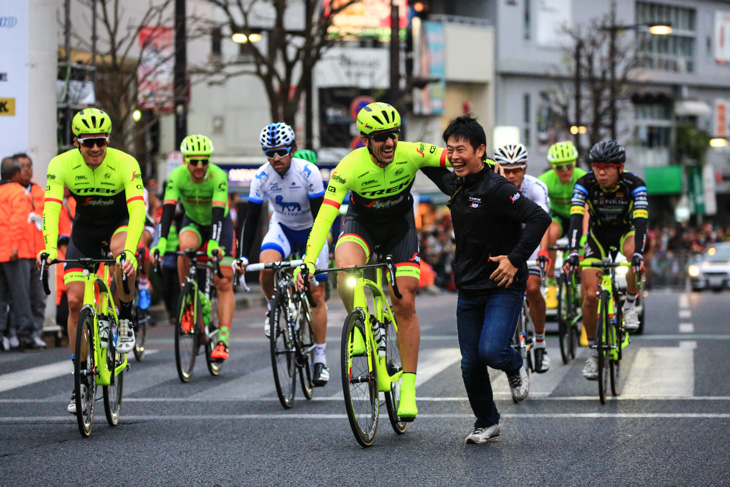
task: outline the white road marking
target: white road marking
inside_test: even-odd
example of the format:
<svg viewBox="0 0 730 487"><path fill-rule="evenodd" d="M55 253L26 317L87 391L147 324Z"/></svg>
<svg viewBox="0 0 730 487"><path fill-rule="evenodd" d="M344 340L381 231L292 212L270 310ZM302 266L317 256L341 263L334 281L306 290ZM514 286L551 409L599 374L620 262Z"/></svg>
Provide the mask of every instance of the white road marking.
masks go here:
<svg viewBox="0 0 730 487"><path fill-rule="evenodd" d="M678 314L680 319L690 319L692 314L690 309L680 309Z"/></svg>
<svg viewBox="0 0 730 487"><path fill-rule="evenodd" d="M682 333L694 333L694 325L691 323L680 323L679 326L679 332Z"/></svg>
<svg viewBox="0 0 730 487"><path fill-rule="evenodd" d="M191 397L193 399L207 399L208 401L229 400L236 400L258 398L265 395L276 394L272 367L268 366L254 371L201 392ZM295 394L295 399L305 399L299 390ZM299 389L299 377L296 377L297 387Z"/></svg>
<svg viewBox="0 0 730 487"><path fill-rule="evenodd" d="M461 356L460 349L456 348L435 348L422 351L419 355L419 361L416 382L417 387L432 379L433 377L461 360Z"/></svg>
<svg viewBox="0 0 730 487"><path fill-rule="evenodd" d="M679 308L682 309L686 309L690 307L689 300L689 296L686 294L681 294L679 297Z"/></svg>
<svg viewBox="0 0 730 487"><path fill-rule="evenodd" d="M677 347L641 347L637 352L633 364L629 371L623 393L629 395L651 394L684 397L691 397L694 393L694 350L697 342L685 342L688 344Z"/></svg>

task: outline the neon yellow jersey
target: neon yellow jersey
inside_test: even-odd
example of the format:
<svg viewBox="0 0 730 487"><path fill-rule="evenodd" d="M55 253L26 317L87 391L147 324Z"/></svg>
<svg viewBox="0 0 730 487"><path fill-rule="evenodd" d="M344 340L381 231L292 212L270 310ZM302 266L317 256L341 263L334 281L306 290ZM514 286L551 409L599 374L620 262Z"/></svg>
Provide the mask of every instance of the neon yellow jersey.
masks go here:
<svg viewBox="0 0 730 487"><path fill-rule="evenodd" d="M58 234L58 221L64 194L64 186L68 187L77 204L75 220L94 225L106 225L125 218L129 219L124 249L134 253L144 228L145 216L144 192L139 164L134 157L117 149L107 148L105 159L96 169L92 169L85 163L79 150L75 148L53 158L48 165L43 220L43 232L46 249L56 249Z"/></svg>
<svg viewBox="0 0 730 487"><path fill-rule="evenodd" d="M447 159L446 149L425 143L398 142L396 148L393 161L384 168L377 166L372 160L367 148L358 148L342 159L333 172L326 190L323 203L314 222L307 244L305 261L314 263L320 251L347 192L351 192L349 209L365 220L385 222L413 210L413 198L410 191L418 171L421 167L445 167L450 165Z"/></svg>

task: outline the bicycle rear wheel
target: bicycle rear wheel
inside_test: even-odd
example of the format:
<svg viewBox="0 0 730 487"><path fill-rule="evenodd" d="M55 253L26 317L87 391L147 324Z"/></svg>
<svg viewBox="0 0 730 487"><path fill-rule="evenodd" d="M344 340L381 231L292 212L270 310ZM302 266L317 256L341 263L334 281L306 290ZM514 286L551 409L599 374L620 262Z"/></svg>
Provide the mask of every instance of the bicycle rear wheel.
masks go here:
<svg viewBox="0 0 730 487"><path fill-rule="evenodd" d="M397 335L395 327L391 321L387 319L385 328L386 338L386 366L388 373L391 377L402 370L402 366L400 353L397 342ZM402 375L401 379L396 382L391 382L391 390L384 393L387 410L391 425L397 434L402 434L406 432L408 422L400 421L397 412L400 402L400 393L402 381Z"/></svg>
<svg viewBox="0 0 730 487"><path fill-rule="evenodd" d="M605 404L609 378L609 343L607 337L611 335L607 331L610 324L608 317L608 293L601 290L599 302L599 317L597 321L595 340L595 344L598 354L597 360L598 366L598 380L599 396L601 404Z"/></svg>
<svg viewBox="0 0 730 487"><path fill-rule="evenodd" d="M270 326L270 352L275 384L279 400L283 407L288 409L293 406L296 383L296 368L295 346L290 335L289 325L287 321L288 299L286 295L278 294L275 298L272 307Z"/></svg>
<svg viewBox="0 0 730 487"><path fill-rule="evenodd" d="M114 426L118 425L121 409L123 394L124 370L114 377L114 385L103 386L104 409L107 421L110 426ZM112 365L117 366L124 360L123 355L112 350L113 346L110 342L110 346L107 350L107 363L110 369Z"/></svg>
<svg viewBox="0 0 730 487"><path fill-rule="evenodd" d="M557 281L558 289L558 304L557 315L559 338L561 357L564 364L568 364L571 359L572 321L571 315L572 297L570 294L570 287L564 274L560 274Z"/></svg>
<svg viewBox="0 0 730 487"><path fill-rule="evenodd" d="M216 346L219 339L218 306L218 298L215 289L211 289L209 324L205 326L206 334L205 352L206 362L209 373L213 376L217 376L220 374L224 361L213 359L211 355Z"/></svg>
<svg viewBox="0 0 730 487"><path fill-rule="evenodd" d="M299 302L299 308L297 316L297 328L295 342L301 389L306 399L311 399L313 395L314 384L313 386L312 370L314 358L314 341L311 323L311 311L305 297Z"/></svg>
<svg viewBox="0 0 730 487"><path fill-rule="evenodd" d="M529 386L530 364L528 359L527 336L525 321L522 311L519 316L518 321L512 341L512 346L521 354L526 373L528 377L528 394L529 392ZM517 403L521 400L515 397L513 393L512 397L513 402Z"/></svg>
<svg viewBox="0 0 730 487"><path fill-rule="evenodd" d="M140 362L144 360L147 327L147 325L150 320L150 316L147 310L143 310L134 305L133 310L133 316L132 316L135 329L135 339L134 356L136 360Z"/></svg>
<svg viewBox="0 0 730 487"><path fill-rule="evenodd" d="M362 310L356 309L349 313L344 323L341 344L341 370L344 398L349 424L359 444L364 447L368 447L373 444L378 427L379 407L377 376L374 351L367 345L366 330Z"/></svg>
<svg viewBox="0 0 730 487"><path fill-rule="evenodd" d="M87 437L91 434L94 414L96 391L96 375L97 365L94 352L94 337L95 317L90 309L84 307L80 314L77 330L74 359L74 391L76 406L76 415L79 431L83 437ZM83 353L84 346L86 351Z"/></svg>
<svg viewBox="0 0 730 487"><path fill-rule="evenodd" d="M175 327L175 338L174 336L176 367L180 380L185 383L189 382L195 363L197 353L199 346L199 339L198 334L200 329L199 324L201 320L201 313L200 304L194 284L188 281L184 286L179 297L178 304L178 317Z"/></svg>

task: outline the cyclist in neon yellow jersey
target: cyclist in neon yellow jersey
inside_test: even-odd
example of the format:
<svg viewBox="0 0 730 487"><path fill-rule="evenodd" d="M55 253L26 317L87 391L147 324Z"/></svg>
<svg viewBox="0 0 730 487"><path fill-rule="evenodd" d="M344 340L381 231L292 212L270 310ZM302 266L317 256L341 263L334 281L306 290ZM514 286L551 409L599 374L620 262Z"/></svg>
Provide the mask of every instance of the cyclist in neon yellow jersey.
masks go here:
<svg viewBox="0 0 730 487"><path fill-rule="evenodd" d="M213 151L213 144L207 136L196 134L187 136L180 145L186 163L174 169L168 179L163 200L163 210L160 226L160 239L152 251L164 255L167 249L167 239L177 203L181 202L185 212L178 237L180 250L195 249L205 247L209 258L214 258L214 251L219 250L218 257L223 277L214 276L218 297L218 314L220 326L219 341L211 354L212 359L225 360L229 355L229 334L235 304L232 283L233 272L232 268L234 244L234 232L228 206L228 181L226 173L219 167L209 162ZM178 260L178 274L182 286L191 264L187 258L180 256Z"/></svg>
<svg viewBox="0 0 730 487"><path fill-rule="evenodd" d="M392 254L396 268L396 279L403 298L392 300L398 328L398 342L404 371L398 415L402 420L413 420L417 415L415 385L420 337L420 330L415 308L415 299L420 273L420 260L413 208L413 198L410 191L418 170L423 167L445 167L448 163L445 149L429 144L398 141L401 123L400 115L392 106L385 103L371 103L358 112L357 125L364 147L356 149L342 159L333 172L325 193L323 204L314 222L307 244L304 260L311 270L347 192L351 192L345 223L335 248L335 260L339 267L362 265L368 261L377 246L383 254ZM338 292L348 311L352 308L352 291L345 283L346 273L340 272L338 276Z"/></svg>
<svg viewBox="0 0 730 487"><path fill-rule="evenodd" d="M107 243L118 263L115 273L116 291L120 304L117 350L125 354L132 350L135 342L131 319L134 286L130 286L130 294L125 294L121 281L123 272L132 283L136 277L136 264L135 252L144 228L145 210L141 173L138 162L130 155L108 146L112 125L108 114L96 108L86 108L75 115L72 121L75 148L54 157L48 165L43 222L43 232L48 264L57 257L58 223L63 199L64 187L68 187L77 204L73 227L65 259L76 259L87 257L102 258L102 242ZM70 348L73 356L77 324L83 301L84 277L81 265L67 262L64 267L64 280L67 292L69 311L67 322ZM67 410L73 414L77 413L73 394ZM123 254L124 265L119 265ZM39 254L37 264L42 262Z"/></svg>
<svg viewBox="0 0 730 487"><path fill-rule="evenodd" d="M548 187L548 193L550 200L550 214L552 218L552 222L548 230L548 246L554 246L559 238L567 234L570 223L571 200L573 195L573 190L576 180L584 175L586 171L576 167L578 152L571 141L561 141L550 146L547 157L552 167L538 178ZM554 276L554 264L557 253L552 249L549 253L551 262L546 274L548 286L546 301L547 307L551 309L557 308L557 291Z"/></svg>

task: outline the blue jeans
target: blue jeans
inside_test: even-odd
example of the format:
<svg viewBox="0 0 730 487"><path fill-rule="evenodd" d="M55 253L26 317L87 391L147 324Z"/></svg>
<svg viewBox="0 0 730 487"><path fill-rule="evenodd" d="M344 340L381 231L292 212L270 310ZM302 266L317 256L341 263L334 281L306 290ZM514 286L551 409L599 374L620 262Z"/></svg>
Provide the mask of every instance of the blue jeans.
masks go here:
<svg viewBox="0 0 730 487"><path fill-rule="evenodd" d="M462 356L461 366L463 379L471 407L476 417L475 428L488 427L498 423L500 417L493 399L493 393L487 367L510 372L517 371L523 364L521 355L511 347L510 342L515 330L522 304L524 292L511 289L498 288L485 295L469 296L459 291L457 307L457 326L458 338Z"/></svg>

